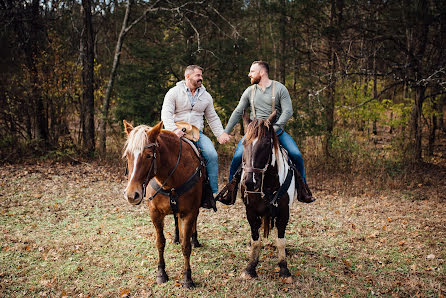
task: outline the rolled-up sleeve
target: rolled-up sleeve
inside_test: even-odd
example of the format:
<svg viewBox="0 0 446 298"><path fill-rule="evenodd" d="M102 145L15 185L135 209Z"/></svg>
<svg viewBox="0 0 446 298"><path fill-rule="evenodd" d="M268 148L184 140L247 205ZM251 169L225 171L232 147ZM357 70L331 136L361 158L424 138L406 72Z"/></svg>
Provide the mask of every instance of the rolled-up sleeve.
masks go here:
<svg viewBox="0 0 446 298"><path fill-rule="evenodd" d="M243 111L248 107L249 103L249 94L248 90L251 88L247 88L242 95L239 102L237 106L231 115L231 116L224 131L229 134L233 130L234 126L238 123L241 118L243 114Z"/></svg>
<svg viewBox="0 0 446 298"><path fill-rule="evenodd" d="M280 93L279 96L280 96L281 114L279 118L274 125L275 130L280 129L278 128L283 128L284 126L291 117L293 115L292 104L290 96L288 90L285 88L283 88Z"/></svg>

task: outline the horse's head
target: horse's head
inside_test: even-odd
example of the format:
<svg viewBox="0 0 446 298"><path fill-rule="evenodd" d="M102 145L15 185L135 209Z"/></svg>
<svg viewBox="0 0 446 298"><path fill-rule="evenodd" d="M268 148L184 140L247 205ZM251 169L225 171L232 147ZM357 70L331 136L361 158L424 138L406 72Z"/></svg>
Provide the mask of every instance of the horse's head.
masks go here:
<svg viewBox="0 0 446 298"><path fill-rule="evenodd" d="M276 114L276 110L265 120L255 119L249 123L243 144L244 148L243 153L243 168L244 174L242 178L242 184L247 191L256 192L261 192L262 183L264 174L269 165L274 163L275 159L274 149L276 151L278 144L277 137L274 130L273 125L275 122ZM247 121L244 119L246 125Z"/></svg>
<svg viewBox="0 0 446 298"><path fill-rule="evenodd" d="M125 131L127 136L123 158L127 158L128 176L128 184L124 192L124 196L131 204L136 205L141 203L144 195L143 190L143 184L147 184L155 175L157 170L157 162L158 146L157 139L161 131L163 125L162 121L152 128L145 125L141 125L134 128L131 124L124 120Z"/></svg>

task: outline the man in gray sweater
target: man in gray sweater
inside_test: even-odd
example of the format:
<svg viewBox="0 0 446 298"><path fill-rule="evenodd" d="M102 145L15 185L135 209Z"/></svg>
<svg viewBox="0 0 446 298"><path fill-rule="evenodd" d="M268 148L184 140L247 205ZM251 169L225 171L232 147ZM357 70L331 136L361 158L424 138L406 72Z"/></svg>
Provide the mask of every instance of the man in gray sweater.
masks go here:
<svg viewBox="0 0 446 298"><path fill-rule="evenodd" d="M214 194L218 192L218 155L211 140L207 136L203 134L204 122L203 116L205 117L212 131L217 138L219 142L223 144L229 140L229 135L223 135L223 128L220 120L214 109L212 96L206 90L202 83L203 78L202 73L203 69L197 65L189 65L185 70L185 80L178 83L166 93L162 107L161 116L165 129L173 131L179 137L183 136L184 132L176 126L175 122L187 122L197 127L201 133L197 142L206 161L206 166L211 188Z"/></svg>
<svg viewBox="0 0 446 298"><path fill-rule="evenodd" d="M293 113L292 104L288 90L284 85L276 81L269 79L269 65L263 61L254 61L251 66L249 76L253 85L247 88L242 95L239 104L233 112L229 120L222 137L229 136L230 133L241 118L244 110L251 105L251 118L267 119L275 108L277 111L276 121L274 128L279 138L280 143L288 152L290 157L297 168L303 179L304 187L309 191L304 193L304 198L299 198L299 200L307 203L315 201L306 184L306 180L304 164L302 156L293 138L282 129ZM235 173L241 164L243 151L242 139L239 143L234 154L231 164L230 169L229 181L231 181ZM273 103L273 95L274 97L274 107L272 107Z"/></svg>

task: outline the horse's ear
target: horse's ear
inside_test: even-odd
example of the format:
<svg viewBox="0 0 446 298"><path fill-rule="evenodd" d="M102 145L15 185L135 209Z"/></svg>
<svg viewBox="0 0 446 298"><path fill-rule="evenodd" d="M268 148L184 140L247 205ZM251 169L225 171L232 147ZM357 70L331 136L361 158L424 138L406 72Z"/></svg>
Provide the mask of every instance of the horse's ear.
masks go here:
<svg viewBox="0 0 446 298"><path fill-rule="evenodd" d="M132 130L133 130L133 126L125 120L123 120L124 128L126 129L124 129L127 135L129 135Z"/></svg>
<svg viewBox="0 0 446 298"><path fill-rule="evenodd" d="M272 124L274 124L276 121L277 110L275 108L274 110L270 115L267 120Z"/></svg>
<svg viewBox="0 0 446 298"><path fill-rule="evenodd" d="M149 138L150 142L154 143L158 137L162 129L163 125L163 121L161 121L156 125L148 132L149 136Z"/></svg>
<svg viewBox="0 0 446 298"><path fill-rule="evenodd" d="M248 126L251 121L249 114L245 109L243 112L243 125L245 130L245 132Z"/></svg>

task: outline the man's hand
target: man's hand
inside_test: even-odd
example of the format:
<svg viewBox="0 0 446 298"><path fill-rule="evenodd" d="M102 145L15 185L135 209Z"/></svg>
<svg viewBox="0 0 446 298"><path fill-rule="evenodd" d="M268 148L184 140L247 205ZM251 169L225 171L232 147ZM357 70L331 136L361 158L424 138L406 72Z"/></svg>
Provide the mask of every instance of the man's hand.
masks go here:
<svg viewBox="0 0 446 298"><path fill-rule="evenodd" d="M224 144L230 140L230 135L225 132L218 137L218 141L220 144Z"/></svg>
<svg viewBox="0 0 446 298"><path fill-rule="evenodd" d="M178 128L173 131L173 132L180 138L184 136L186 134L180 129Z"/></svg>

